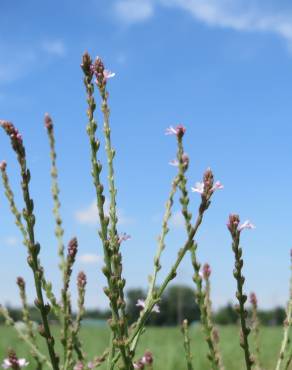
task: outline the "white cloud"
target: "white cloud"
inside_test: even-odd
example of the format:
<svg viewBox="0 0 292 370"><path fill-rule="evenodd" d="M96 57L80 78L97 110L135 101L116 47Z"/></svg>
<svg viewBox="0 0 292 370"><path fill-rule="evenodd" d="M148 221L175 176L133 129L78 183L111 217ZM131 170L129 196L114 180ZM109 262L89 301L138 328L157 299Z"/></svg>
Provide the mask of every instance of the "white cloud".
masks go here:
<svg viewBox="0 0 292 370"><path fill-rule="evenodd" d="M81 224L95 225L98 223L99 219L97 210L96 203L94 200L89 206L85 208L75 212L75 219Z"/></svg>
<svg viewBox="0 0 292 370"><path fill-rule="evenodd" d="M1 54L6 55L0 61L0 83L10 83L15 81L22 77L27 75L33 68L36 62L37 58L35 51L29 48L24 49L17 47L13 48L7 45L1 44L0 49Z"/></svg>
<svg viewBox="0 0 292 370"><path fill-rule="evenodd" d="M66 49L64 44L62 40L52 40L50 41L44 41L42 45L42 49L49 54L52 55L56 56L61 57L65 56L66 52Z"/></svg>
<svg viewBox="0 0 292 370"><path fill-rule="evenodd" d="M19 244L20 244L20 242L18 238L14 236L9 236L5 238L4 237L3 243L8 246L15 246Z"/></svg>
<svg viewBox="0 0 292 370"><path fill-rule="evenodd" d="M120 0L115 3L114 8L115 13L117 17L121 20L126 23L134 23L144 21L148 19L153 15L154 9L153 2L150 0Z"/></svg>
<svg viewBox="0 0 292 370"><path fill-rule="evenodd" d="M237 0L120 0L115 3L115 11L117 16L122 20L129 23L133 23L147 20L153 16L156 5L179 8L188 12L196 19L210 26L214 27L227 28L243 32L259 32L275 34L288 41L290 46L292 42L292 9L290 12L280 8L280 6L273 12L265 10L264 6L257 2L252 2Z"/></svg>
<svg viewBox="0 0 292 370"><path fill-rule="evenodd" d="M80 224L91 225L89 226L94 226L99 223L99 217L95 199L90 205L82 209L75 212L75 218ZM123 225L128 224L133 222L133 220L132 219L125 216L123 210L119 209L117 209L118 221L119 225ZM105 211L105 214L108 215L109 213L109 202L106 198L104 207Z"/></svg>
<svg viewBox="0 0 292 370"><path fill-rule="evenodd" d="M178 211L174 212L170 220L170 226L172 226L176 228L183 228L185 225L185 221L183 216L181 212L182 211Z"/></svg>
<svg viewBox="0 0 292 370"><path fill-rule="evenodd" d="M292 41L292 13L288 13L283 11L279 11L272 14L266 12L258 7L251 8L247 6L244 7L239 0L232 0L228 1L220 0L160 0L165 6L175 6L183 9L189 12L197 19L209 25L209 26L229 28L239 31L256 31L273 33L278 35L289 41Z"/></svg>
<svg viewBox="0 0 292 370"><path fill-rule="evenodd" d="M5 84L17 81L35 71L36 66L41 65L40 61L43 56L43 52L56 57L63 57L66 53L65 46L61 40L55 40L51 41L45 41L42 43L37 43L33 45L17 44L0 42L0 84Z"/></svg>
<svg viewBox="0 0 292 370"><path fill-rule="evenodd" d="M98 263L98 264L102 262L103 260L104 259L100 256L96 254L91 254L87 253L89 254L84 254L79 256L78 259L79 262L85 264L93 264Z"/></svg>

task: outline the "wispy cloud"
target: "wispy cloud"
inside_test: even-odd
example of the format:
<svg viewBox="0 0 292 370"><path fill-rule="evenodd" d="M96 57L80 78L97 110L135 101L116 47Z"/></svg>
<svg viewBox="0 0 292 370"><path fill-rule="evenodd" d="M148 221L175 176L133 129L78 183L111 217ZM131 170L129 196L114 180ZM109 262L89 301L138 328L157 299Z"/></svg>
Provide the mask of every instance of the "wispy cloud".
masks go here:
<svg viewBox="0 0 292 370"><path fill-rule="evenodd" d="M64 43L60 40L48 41L38 42L33 45L17 44L11 44L0 42L0 53L1 57L0 62L0 84L6 84L11 83L25 77L34 71L36 66L45 65L38 62L43 58L44 52L56 58L62 57L66 55L66 49Z"/></svg>
<svg viewBox="0 0 292 370"><path fill-rule="evenodd" d="M172 226L176 228L183 228L185 224L184 218L181 212L182 211L177 211L175 212L174 212L170 220L170 226Z"/></svg>
<svg viewBox="0 0 292 370"><path fill-rule="evenodd" d="M292 40L292 14L287 14L283 12L279 12L278 14L266 14L259 8L251 10L247 9L245 10L240 4L239 0L228 1L230 2L215 0L172 0L168 1L162 1L166 4L180 7L190 12L196 18L212 26L226 27L241 31L263 31L276 33L283 37Z"/></svg>
<svg viewBox="0 0 292 370"><path fill-rule="evenodd" d="M16 246L20 244L20 243L19 239L15 236L8 236L3 239L3 244L7 246Z"/></svg>
<svg viewBox="0 0 292 370"><path fill-rule="evenodd" d="M290 14L280 9L274 13L268 13L261 8L258 3L258 7L251 8L247 6L244 7L239 0L228 1L218 0L159 0L166 6L174 6L185 10L191 13L193 17L211 26L228 28L240 31L254 31L274 33L291 42L292 40L292 11Z"/></svg>
<svg viewBox="0 0 292 370"><path fill-rule="evenodd" d="M129 23L134 23L144 21L151 18L154 15L156 6L172 7L181 9L190 13L195 19L204 23L212 27L228 28L240 32L258 32L275 34L288 41L290 46L292 42L292 8L290 12L285 9L281 8L280 3L275 12L267 11L260 2L255 2L252 8L248 3L240 0L146 0L120 0L115 3L115 14L123 21Z"/></svg>
<svg viewBox="0 0 292 370"><path fill-rule="evenodd" d="M49 54L55 56L62 57L66 55L66 49L63 41L58 39L55 40L45 41L42 43L42 49Z"/></svg>
<svg viewBox="0 0 292 370"><path fill-rule="evenodd" d="M78 259L79 262L83 264L96 264L102 263L103 259L102 257L96 254L91 254L87 253L89 254L84 254L79 256Z"/></svg>
<svg viewBox="0 0 292 370"><path fill-rule="evenodd" d="M154 9L153 2L150 0L118 0L114 5L114 10L117 17L122 21L126 23L135 23L147 20L153 15Z"/></svg>
<svg viewBox="0 0 292 370"><path fill-rule="evenodd" d="M33 49L29 48L23 48L17 47L13 48L10 46L1 43L0 47L1 53L3 56L0 61L0 83L10 83L15 81L22 77L27 75L32 68L32 66L36 63L37 57L36 53Z"/></svg>
<svg viewBox="0 0 292 370"><path fill-rule="evenodd" d="M98 224L99 222L98 209L97 211L96 201L94 200L91 204L86 207L75 212L75 219L81 224L89 225L90 226L94 226ZM128 224L133 222L133 219L126 217L122 209L118 209L117 211L118 217L118 221L119 225L123 225ZM104 207L106 215L110 214L109 213L109 202L106 198Z"/></svg>

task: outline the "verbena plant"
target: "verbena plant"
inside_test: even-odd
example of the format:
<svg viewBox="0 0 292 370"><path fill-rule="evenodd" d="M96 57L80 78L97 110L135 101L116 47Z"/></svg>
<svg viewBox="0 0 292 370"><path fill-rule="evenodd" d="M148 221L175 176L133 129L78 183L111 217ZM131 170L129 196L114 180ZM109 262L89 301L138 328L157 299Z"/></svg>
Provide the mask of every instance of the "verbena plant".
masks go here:
<svg viewBox="0 0 292 370"><path fill-rule="evenodd" d="M25 206L22 212L17 206L7 173L7 165L5 161L0 162L0 166L5 193L17 226L21 232L24 245L27 249L27 262L33 273L36 297L34 302L40 314L41 322L37 331L30 317L26 295L25 282L21 276L17 280L21 299L24 330L11 317L5 306L0 306L0 312L5 318L7 325L12 326L30 350L34 359L36 369L75 370L98 368L102 363L109 370L118 369L153 369L155 364L151 353L147 351L141 359L135 356L137 346L149 318L153 311L159 314L159 302L167 286L176 276L178 267L183 259L190 257L194 268L195 298L200 309L201 322L208 348L208 358L211 369L225 369L220 351L219 334L212 321L212 311L210 295L210 267L207 263L202 267L197 257L197 245L195 238L215 191L224 188L219 181L215 182L211 169L207 169L203 176L202 182L198 182L191 190L200 195L200 202L196 217L192 216L189 205L190 201L186 175L189 165L189 158L184 150L183 141L186 130L184 126L168 127L166 134L175 136L177 144L177 155L171 164L177 167L177 173L172 182L166 205L152 274L149 281L149 288L145 300L139 299L137 303L141 310L138 320L130 326L128 322L124 289L126 283L122 274L123 270L122 255L119 247L130 236L118 232L118 220L116 202L117 190L115 184L114 161L115 151L112 147L107 85L108 79L115 75L106 69L101 59L97 58L93 61L87 52L83 55L81 67L83 72L88 107L87 111L88 121L87 130L91 155L91 172L96 195L96 201L99 218L99 236L103 247L104 265L102 270L107 282L104 292L108 298L111 316L108 322L111 333L110 340L103 353L93 358L88 358L80 336L81 323L84 313L84 302L86 283L86 275L80 271L77 278L78 296L78 310L76 315L72 314L70 291L71 276L78 249L78 243L76 237L70 240L65 251L63 236L63 223L61 218L55 145L54 128L51 117L46 113L45 122L50 145L51 161L52 193L54 206L55 232L58 244L59 264L63 279L60 296L56 296L50 282L46 279L45 272L39 257L41 247L35 234L35 223L34 204L30 192L31 175L27 165L25 146L21 135L12 123L1 120L0 125L8 136L20 167L22 193ZM257 300L254 292L250 297L252 308L252 319L250 324L246 307L247 296L244 292L243 260L240 239L242 230L255 227L248 221L240 224L239 215L230 215L227 225L230 232L235 260L235 267L233 273L237 286L236 296L238 301L237 309L240 325L240 345L243 351L246 369L263 369L260 358L259 323L257 316ZM160 260L165 247L165 240L168 233L174 199L176 192L180 193L181 212L184 218L187 237L176 258L161 284L157 286L157 277L161 268ZM95 90L99 93L98 103L103 115L103 129L108 175L107 185L110 196L110 207L107 213L105 205L105 187L101 180L102 166L100 160L100 141L97 135L97 123L95 117L96 103ZM279 357L275 366L275 370L288 369L292 358L292 349L289 345L289 331L291 324L292 298L290 289L290 295ZM183 339L187 370L193 370L190 338L189 340L188 323L185 319L182 324ZM62 353L57 353L49 316L50 312L54 313L61 325L61 335ZM11 349L1 365L5 368L19 369L28 365L27 359L19 358ZM252 330L255 338L255 354L250 353L249 335ZM47 353L40 351L38 336L43 337L47 347Z"/></svg>

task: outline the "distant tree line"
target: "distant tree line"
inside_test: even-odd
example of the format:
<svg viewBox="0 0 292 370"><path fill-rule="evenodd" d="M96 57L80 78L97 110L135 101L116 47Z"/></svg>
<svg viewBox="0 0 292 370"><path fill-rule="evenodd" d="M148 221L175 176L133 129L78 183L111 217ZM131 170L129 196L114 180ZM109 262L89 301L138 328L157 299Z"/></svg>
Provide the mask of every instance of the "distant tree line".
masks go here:
<svg viewBox="0 0 292 370"><path fill-rule="evenodd" d="M173 326L181 324L183 319L187 319L191 323L196 322L200 320L200 312L194 298L194 290L188 286L178 285L173 285L168 288L162 298L159 304L160 310L160 314L152 313L148 323L149 325L160 326ZM285 310L282 306L269 310L259 310L258 314L261 325L275 326L282 325L285 318ZM127 306L129 322L132 323L138 318L141 308L136 305L138 299L144 299L147 293L142 289L129 289L127 292ZM238 320L238 316L233 305L230 303L214 312L213 316L215 324L222 325L236 324ZM110 311L106 310L90 309L86 311L85 319L92 319L107 320L110 316ZM21 309L12 307L8 307L12 318L16 321L22 321L22 316ZM36 322L41 322L39 312L33 305L29 309L32 320ZM50 320L57 322L57 318L51 313ZM0 323L5 322L0 315Z"/></svg>

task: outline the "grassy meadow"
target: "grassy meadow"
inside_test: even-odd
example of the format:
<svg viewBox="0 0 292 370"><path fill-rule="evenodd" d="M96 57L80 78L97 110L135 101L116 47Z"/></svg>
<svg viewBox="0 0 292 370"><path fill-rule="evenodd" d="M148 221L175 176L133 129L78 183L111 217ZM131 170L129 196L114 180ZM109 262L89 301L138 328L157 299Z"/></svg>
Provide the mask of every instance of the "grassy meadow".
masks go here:
<svg viewBox="0 0 292 370"><path fill-rule="evenodd" d="M179 328L148 328L142 337L138 350L137 356L142 355L146 349L153 351L155 362L154 370L175 370L186 369L184 358L182 335ZM244 369L243 355L238 343L239 339L238 334L238 328L230 326L220 328L221 344L224 362L227 370L239 370ZM274 369L279 349L282 333L282 328L263 328L261 333L262 353L262 362L265 369ZM89 356L100 355L107 346L109 337L109 333L106 328L94 327L87 327L82 329L82 338L86 349ZM35 368L26 346L17 336L11 328L0 326L0 351L1 359L6 355L6 351L9 345L14 348L19 356L23 356L30 359L31 365L27 368L31 369ZM203 339L203 335L199 327L195 327L190 330L193 359L195 369L204 370L210 369L206 356L207 348ZM102 365L99 369L106 369ZM55 330L57 335L58 331L56 326Z"/></svg>

